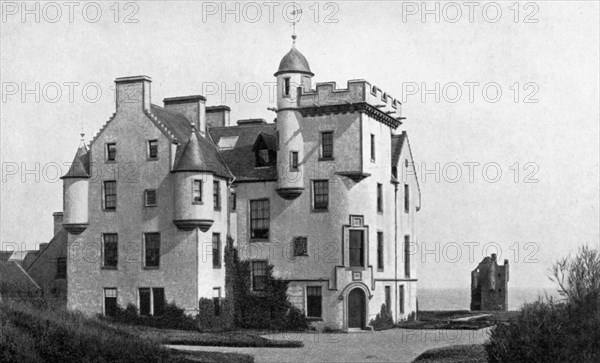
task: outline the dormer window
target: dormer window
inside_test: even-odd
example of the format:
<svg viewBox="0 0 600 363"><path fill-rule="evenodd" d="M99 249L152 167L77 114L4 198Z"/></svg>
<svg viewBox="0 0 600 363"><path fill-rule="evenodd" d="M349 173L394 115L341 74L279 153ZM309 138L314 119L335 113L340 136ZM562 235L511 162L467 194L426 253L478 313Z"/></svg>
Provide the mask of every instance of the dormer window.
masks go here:
<svg viewBox="0 0 600 363"><path fill-rule="evenodd" d="M263 134L261 133L257 138L255 143L253 147L253 151L255 152L255 167L265 167L274 166L276 163L276 139L274 135Z"/></svg>
<svg viewBox="0 0 600 363"><path fill-rule="evenodd" d="M283 96L284 97L289 97L290 95L290 79L291 78L288 77L284 78Z"/></svg>

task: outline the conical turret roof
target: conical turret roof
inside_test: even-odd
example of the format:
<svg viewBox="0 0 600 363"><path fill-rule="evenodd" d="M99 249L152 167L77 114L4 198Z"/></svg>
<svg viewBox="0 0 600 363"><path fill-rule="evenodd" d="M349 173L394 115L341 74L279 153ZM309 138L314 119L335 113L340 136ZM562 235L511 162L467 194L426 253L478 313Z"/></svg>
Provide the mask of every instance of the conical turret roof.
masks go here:
<svg viewBox="0 0 600 363"><path fill-rule="evenodd" d="M72 178L90 178L89 165L89 155L88 150L85 144L82 139L81 144L78 149L69 170L61 179Z"/></svg>

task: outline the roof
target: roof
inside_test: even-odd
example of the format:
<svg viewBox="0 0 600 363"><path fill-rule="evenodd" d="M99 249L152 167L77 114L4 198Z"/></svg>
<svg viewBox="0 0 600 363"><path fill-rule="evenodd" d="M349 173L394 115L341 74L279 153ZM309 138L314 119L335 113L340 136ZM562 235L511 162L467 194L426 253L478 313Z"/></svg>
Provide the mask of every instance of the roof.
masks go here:
<svg viewBox="0 0 600 363"><path fill-rule="evenodd" d="M78 149L68 172L62 177L63 179L70 178L90 178L89 161L89 155L88 150L84 143L82 142Z"/></svg>
<svg viewBox="0 0 600 363"><path fill-rule="evenodd" d="M0 262L0 285L2 285L2 292L6 292L8 289L8 293L13 292L34 292L39 290L39 286L34 281L20 265L13 261L9 262Z"/></svg>
<svg viewBox="0 0 600 363"><path fill-rule="evenodd" d="M217 146L211 141L206 138L199 135L194 128L190 133L189 141L185 144L179 146L176 155L173 172L194 171L198 171L211 172L222 177L231 178L233 177L226 164L219 152Z"/></svg>
<svg viewBox="0 0 600 363"><path fill-rule="evenodd" d="M150 112L159 119L170 132L178 141L183 142L187 142L191 134L192 126L191 121L187 119L184 115L171 111L159 106L152 104Z"/></svg>
<svg viewBox="0 0 600 363"><path fill-rule="evenodd" d="M217 145L222 137L227 137L238 136L238 139L233 148L228 150L221 150L221 154L236 179L236 182L261 181L272 181L277 180L277 171L275 166L255 168L256 162L253 150L255 144L259 136L266 142L268 146L274 147L276 138L276 124L273 123L269 124L250 124L227 127L213 127L209 128L209 134Z"/></svg>
<svg viewBox="0 0 600 363"><path fill-rule="evenodd" d="M282 73L289 73L291 72L308 74L311 76L315 75L311 72L309 64L306 58L296 49L294 44L291 49L282 59L279 66L278 71L274 75L276 76Z"/></svg>
<svg viewBox="0 0 600 363"><path fill-rule="evenodd" d="M392 136L391 143L392 143L391 147L392 153L391 152L392 162L392 166L394 166L398 165L399 158L405 141L406 139L406 133L404 130L401 134L393 135Z"/></svg>
<svg viewBox="0 0 600 363"><path fill-rule="evenodd" d="M0 251L0 262L7 262L11 256L13 252L11 251Z"/></svg>

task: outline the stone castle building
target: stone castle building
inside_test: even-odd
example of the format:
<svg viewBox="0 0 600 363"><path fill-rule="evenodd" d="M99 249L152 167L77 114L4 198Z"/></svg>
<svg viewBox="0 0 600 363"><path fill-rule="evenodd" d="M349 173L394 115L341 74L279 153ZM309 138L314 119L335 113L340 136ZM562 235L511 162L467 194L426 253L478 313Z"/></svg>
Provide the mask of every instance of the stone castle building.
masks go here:
<svg viewBox="0 0 600 363"><path fill-rule="evenodd" d="M507 259L504 260L504 265L498 265L496 259L496 254L491 254L491 258L486 256L479 264L478 267L471 272L471 310L475 311L480 310L508 310L508 291L509 269L509 264Z"/></svg>
<svg viewBox="0 0 600 363"><path fill-rule="evenodd" d="M413 160L406 132L401 130L401 103L365 80L349 80L345 89L338 89L334 82L313 84L313 75L307 59L293 46L281 61L276 73L277 93L276 118L273 123L258 119L240 120L233 124L228 106L207 107L203 95L165 98L161 107L151 101L151 78L144 76L116 78L116 111L87 146L82 140L69 172L64 176L64 228L68 233L67 306L84 312L110 314L117 305L136 304L141 314L159 314L167 302L172 302L192 313L197 310L200 297L225 297L224 246L228 235L232 236L239 258L251 260L252 290L261 291L267 265L274 265L274 275L289 281L288 298L310 318L345 329L364 328L385 303L395 320L402 320L416 310L417 281L416 268L410 256L410 242L416 240L415 216L420 207L420 192L415 173L406 173Z"/></svg>

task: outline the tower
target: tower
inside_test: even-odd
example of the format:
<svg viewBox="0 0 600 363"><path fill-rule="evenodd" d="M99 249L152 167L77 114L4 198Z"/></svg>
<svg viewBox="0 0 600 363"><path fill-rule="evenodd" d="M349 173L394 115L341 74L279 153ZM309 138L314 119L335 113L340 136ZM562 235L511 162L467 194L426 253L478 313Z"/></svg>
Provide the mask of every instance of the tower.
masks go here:
<svg viewBox="0 0 600 363"><path fill-rule="evenodd" d="M89 153L84 141L85 134L81 132L81 142L73 161L67 174L61 177L63 181L63 207L64 211L63 222L63 226L69 233L77 235L83 232L88 227L88 202L89 180L90 176L89 167Z"/></svg>
<svg viewBox="0 0 600 363"><path fill-rule="evenodd" d="M298 110L298 98L300 94L298 87L305 91L310 90L313 74L305 57L295 47L296 35L292 35L293 43L291 50L282 58L278 70L274 75L277 81L277 132L279 137L278 144L278 176L277 191L279 195L285 199L294 199L301 195L305 187L302 174L304 155L304 143L300 128L302 116Z"/></svg>

